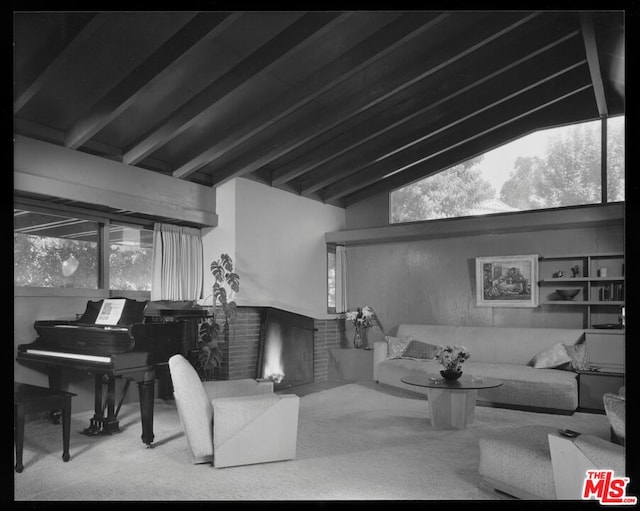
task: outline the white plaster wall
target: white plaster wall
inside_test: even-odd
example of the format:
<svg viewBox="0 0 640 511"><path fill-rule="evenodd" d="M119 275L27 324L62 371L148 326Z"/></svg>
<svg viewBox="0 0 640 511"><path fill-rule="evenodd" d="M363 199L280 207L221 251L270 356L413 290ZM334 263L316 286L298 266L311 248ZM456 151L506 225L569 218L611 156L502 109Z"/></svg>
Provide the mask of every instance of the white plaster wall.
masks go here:
<svg viewBox="0 0 640 511"><path fill-rule="evenodd" d="M240 178L236 180L235 253L236 268L241 277L240 292L235 299L239 305L256 306L272 306L317 318L327 316L326 249L324 233L345 229L345 209L324 204L249 180ZM223 212L218 201L219 224L223 225L225 221ZM219 195L217 200L222 201L223 197Z"/></svg>
<svg viewBox="0 0 640 511"><path fill-rule="evenodd" d="M223 252L230 255L235 265L236 259L236 186L237 180L233 179L212 190L215 194L216 212L218 216L218 225L213 228L202 229L204 274L203 285L203 299L200 303L207 305L212 305L212 287L214 283L214 278L210 271L211 262L218 259Z"/></svg>

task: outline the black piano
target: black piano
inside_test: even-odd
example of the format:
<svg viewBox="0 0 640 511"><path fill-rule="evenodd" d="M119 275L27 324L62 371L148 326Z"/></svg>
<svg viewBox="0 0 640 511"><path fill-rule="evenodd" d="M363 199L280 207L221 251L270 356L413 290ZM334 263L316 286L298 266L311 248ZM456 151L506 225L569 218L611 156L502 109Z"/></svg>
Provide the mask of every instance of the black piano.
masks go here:
<svg viewBox="0 0 640 511"><path fill-rule="evenodd" d="M164 302L157 317L155 312L147 313L149 302L118 298L125 302L116 324L99 324L98 317L103 307L104 300L88 301L85 312L75 320L40 320L33 323L38 337L31 343L18 346L17 361L29 366L43 368L48 372L50 389L60 389L62 372L76 370L93 374L95 379L95 409L89 425L83 432L88 435L108 435L120 431L117 416L131 381L138 383L143 442L150 447L154 439L153 426L153 413L156 375L168 378L168 359L177 352L186 356L198 340L191 337L194 329L191 325L194 319L206 316L206 310L195 306L181 306L179 313L159 321L158 317L167 315L169 305ZM116 377L126 379L116 408ZM103 391L106 386L106 396L103 400Z"/></svg>

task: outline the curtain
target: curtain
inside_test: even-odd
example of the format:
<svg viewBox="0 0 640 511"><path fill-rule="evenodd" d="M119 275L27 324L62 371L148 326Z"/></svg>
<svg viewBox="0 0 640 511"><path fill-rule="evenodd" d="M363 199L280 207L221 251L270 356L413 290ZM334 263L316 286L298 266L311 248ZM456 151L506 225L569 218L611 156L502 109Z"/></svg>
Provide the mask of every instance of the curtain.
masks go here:
<svg viewBox="0 0 640 511"><path fill-rule="evenodd" d="M199 229L155 222L154 227L153 247L151 300L195 300L201 297L203 281L203 254L201 233Z"/></svg>
<svg viewBox="0 0 640 511"><path fill-rule="evenodd" d="M347 308L347 270L346 247L338 245L336 248L336 275L335 290L336 294L335 298L336 308L336 313L346 312Z"/></svg>

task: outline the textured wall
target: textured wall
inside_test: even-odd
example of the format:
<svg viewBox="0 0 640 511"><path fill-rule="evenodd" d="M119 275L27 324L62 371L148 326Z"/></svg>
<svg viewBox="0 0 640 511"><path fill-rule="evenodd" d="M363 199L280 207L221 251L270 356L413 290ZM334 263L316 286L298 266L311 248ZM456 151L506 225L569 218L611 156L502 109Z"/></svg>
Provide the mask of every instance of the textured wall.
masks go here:
<svg viewBox="0 0 640 511"><path fill-rule="evenodd" d="M490 234L452 238L383 243L347 247L349 280L348 291L350 308L368 304L376 310L387 332L391 331L400 323L424 323L453 325L583 328L583 311L580 307L559 309L542 306L535 308L492 308L476 306L475 287L475 258L481 256L520 255L533 254L543 255L623 251L623 226L544 230L524 233Z"/></svg>

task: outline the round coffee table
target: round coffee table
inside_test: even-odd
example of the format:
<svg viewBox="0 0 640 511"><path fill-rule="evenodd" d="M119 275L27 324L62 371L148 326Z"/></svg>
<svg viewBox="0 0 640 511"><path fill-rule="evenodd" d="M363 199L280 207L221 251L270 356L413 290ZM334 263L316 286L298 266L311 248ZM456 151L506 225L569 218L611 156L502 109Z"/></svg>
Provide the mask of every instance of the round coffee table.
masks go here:
<svg viewBox="0 0 640 511"><path fill-rule="evenodd" d="M444 380L440 375L416 372L412 372L401 378L401 381L409 385L427 388L427 396L432 428L437 429L463 429L472 422L474 413L478 390L498 387L502 385L502 381L493 378L481 377L465 374L457 380Z"/></svg>

